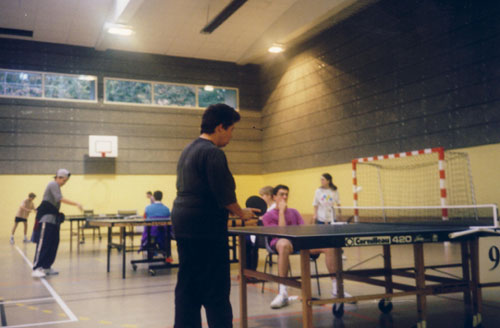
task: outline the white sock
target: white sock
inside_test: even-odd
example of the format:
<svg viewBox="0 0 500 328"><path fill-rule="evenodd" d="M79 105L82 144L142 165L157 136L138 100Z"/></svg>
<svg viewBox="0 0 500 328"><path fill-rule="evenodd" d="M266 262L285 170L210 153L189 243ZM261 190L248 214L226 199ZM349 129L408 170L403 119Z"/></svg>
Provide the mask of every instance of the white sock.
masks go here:
<svg viewBox="0 0 500 328"><path fill-rule="evenodd" d="M287 286L282 284L279 284L279 294L280 294L285 297L289 297L288 296Z"/></svg>
<svg viewBox="0 0 500 328"><path fill-rule="evenodd" d="M337 294L337 284L336 279L333 279L332 282L332 294L335 295Z"/></svg>

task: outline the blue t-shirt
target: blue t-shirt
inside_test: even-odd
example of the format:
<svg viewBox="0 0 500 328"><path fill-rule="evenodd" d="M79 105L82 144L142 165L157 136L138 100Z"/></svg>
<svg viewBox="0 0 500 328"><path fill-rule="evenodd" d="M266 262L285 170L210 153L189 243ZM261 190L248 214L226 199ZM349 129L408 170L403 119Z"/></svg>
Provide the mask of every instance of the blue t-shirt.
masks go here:
<svg viewBox="0 0 500 328"><path fill-rule="evenodd" d="M146 218L148 219L159 218L170 218L170 212L169 208L160 202L156 202L147 206L145 209Z"/></svg>

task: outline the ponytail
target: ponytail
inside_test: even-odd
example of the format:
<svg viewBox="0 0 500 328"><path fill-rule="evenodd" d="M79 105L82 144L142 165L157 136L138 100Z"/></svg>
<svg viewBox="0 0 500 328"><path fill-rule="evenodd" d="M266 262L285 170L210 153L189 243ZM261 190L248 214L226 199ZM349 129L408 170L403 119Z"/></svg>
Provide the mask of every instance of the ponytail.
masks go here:
<svg viewBox="0 0 500 328"><path fill-rule="evenodd" d="M325 173L321 175L327 180L329 184L329 188L333 190L334 191L336 191L338 189L336 185L335 184L334 185L332 181L332 177L329 173Z"/></svg>

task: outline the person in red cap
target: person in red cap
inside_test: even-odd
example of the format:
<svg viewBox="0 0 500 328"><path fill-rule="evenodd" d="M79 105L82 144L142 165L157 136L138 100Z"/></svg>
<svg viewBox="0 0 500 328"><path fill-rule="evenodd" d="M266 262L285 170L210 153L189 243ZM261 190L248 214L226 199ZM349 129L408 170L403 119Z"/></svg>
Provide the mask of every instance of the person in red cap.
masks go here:
<svg viewBox="0 0 500 328"><path fill-rule="evenodd" d="M55 260L59 241L60 225L64 220L64 214L59 211L61 203L76 206L83 211L82 205L63 197L61 192L61 188L68 180L71 174L67 169L59 169L56 174L53 181L49 182L45 190L41 204L37 209L35 227L33 232L32 241L37 243L33 268L32 276L36 278L41 278L47 275L54 275L59 273L51 268Z"/></svg>

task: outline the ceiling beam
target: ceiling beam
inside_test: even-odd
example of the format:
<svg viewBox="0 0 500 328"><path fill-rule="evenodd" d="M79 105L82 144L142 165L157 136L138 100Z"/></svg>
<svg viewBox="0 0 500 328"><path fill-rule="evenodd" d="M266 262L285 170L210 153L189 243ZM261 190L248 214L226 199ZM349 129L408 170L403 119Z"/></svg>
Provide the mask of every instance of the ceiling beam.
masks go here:
<svg viewBox="0 0 500 328"><path fill-rule="evenodd" d="M241 7L248 0L232 0L229 4L204 27L199 33L206 34L210 34L223 23Z"/></svg>

